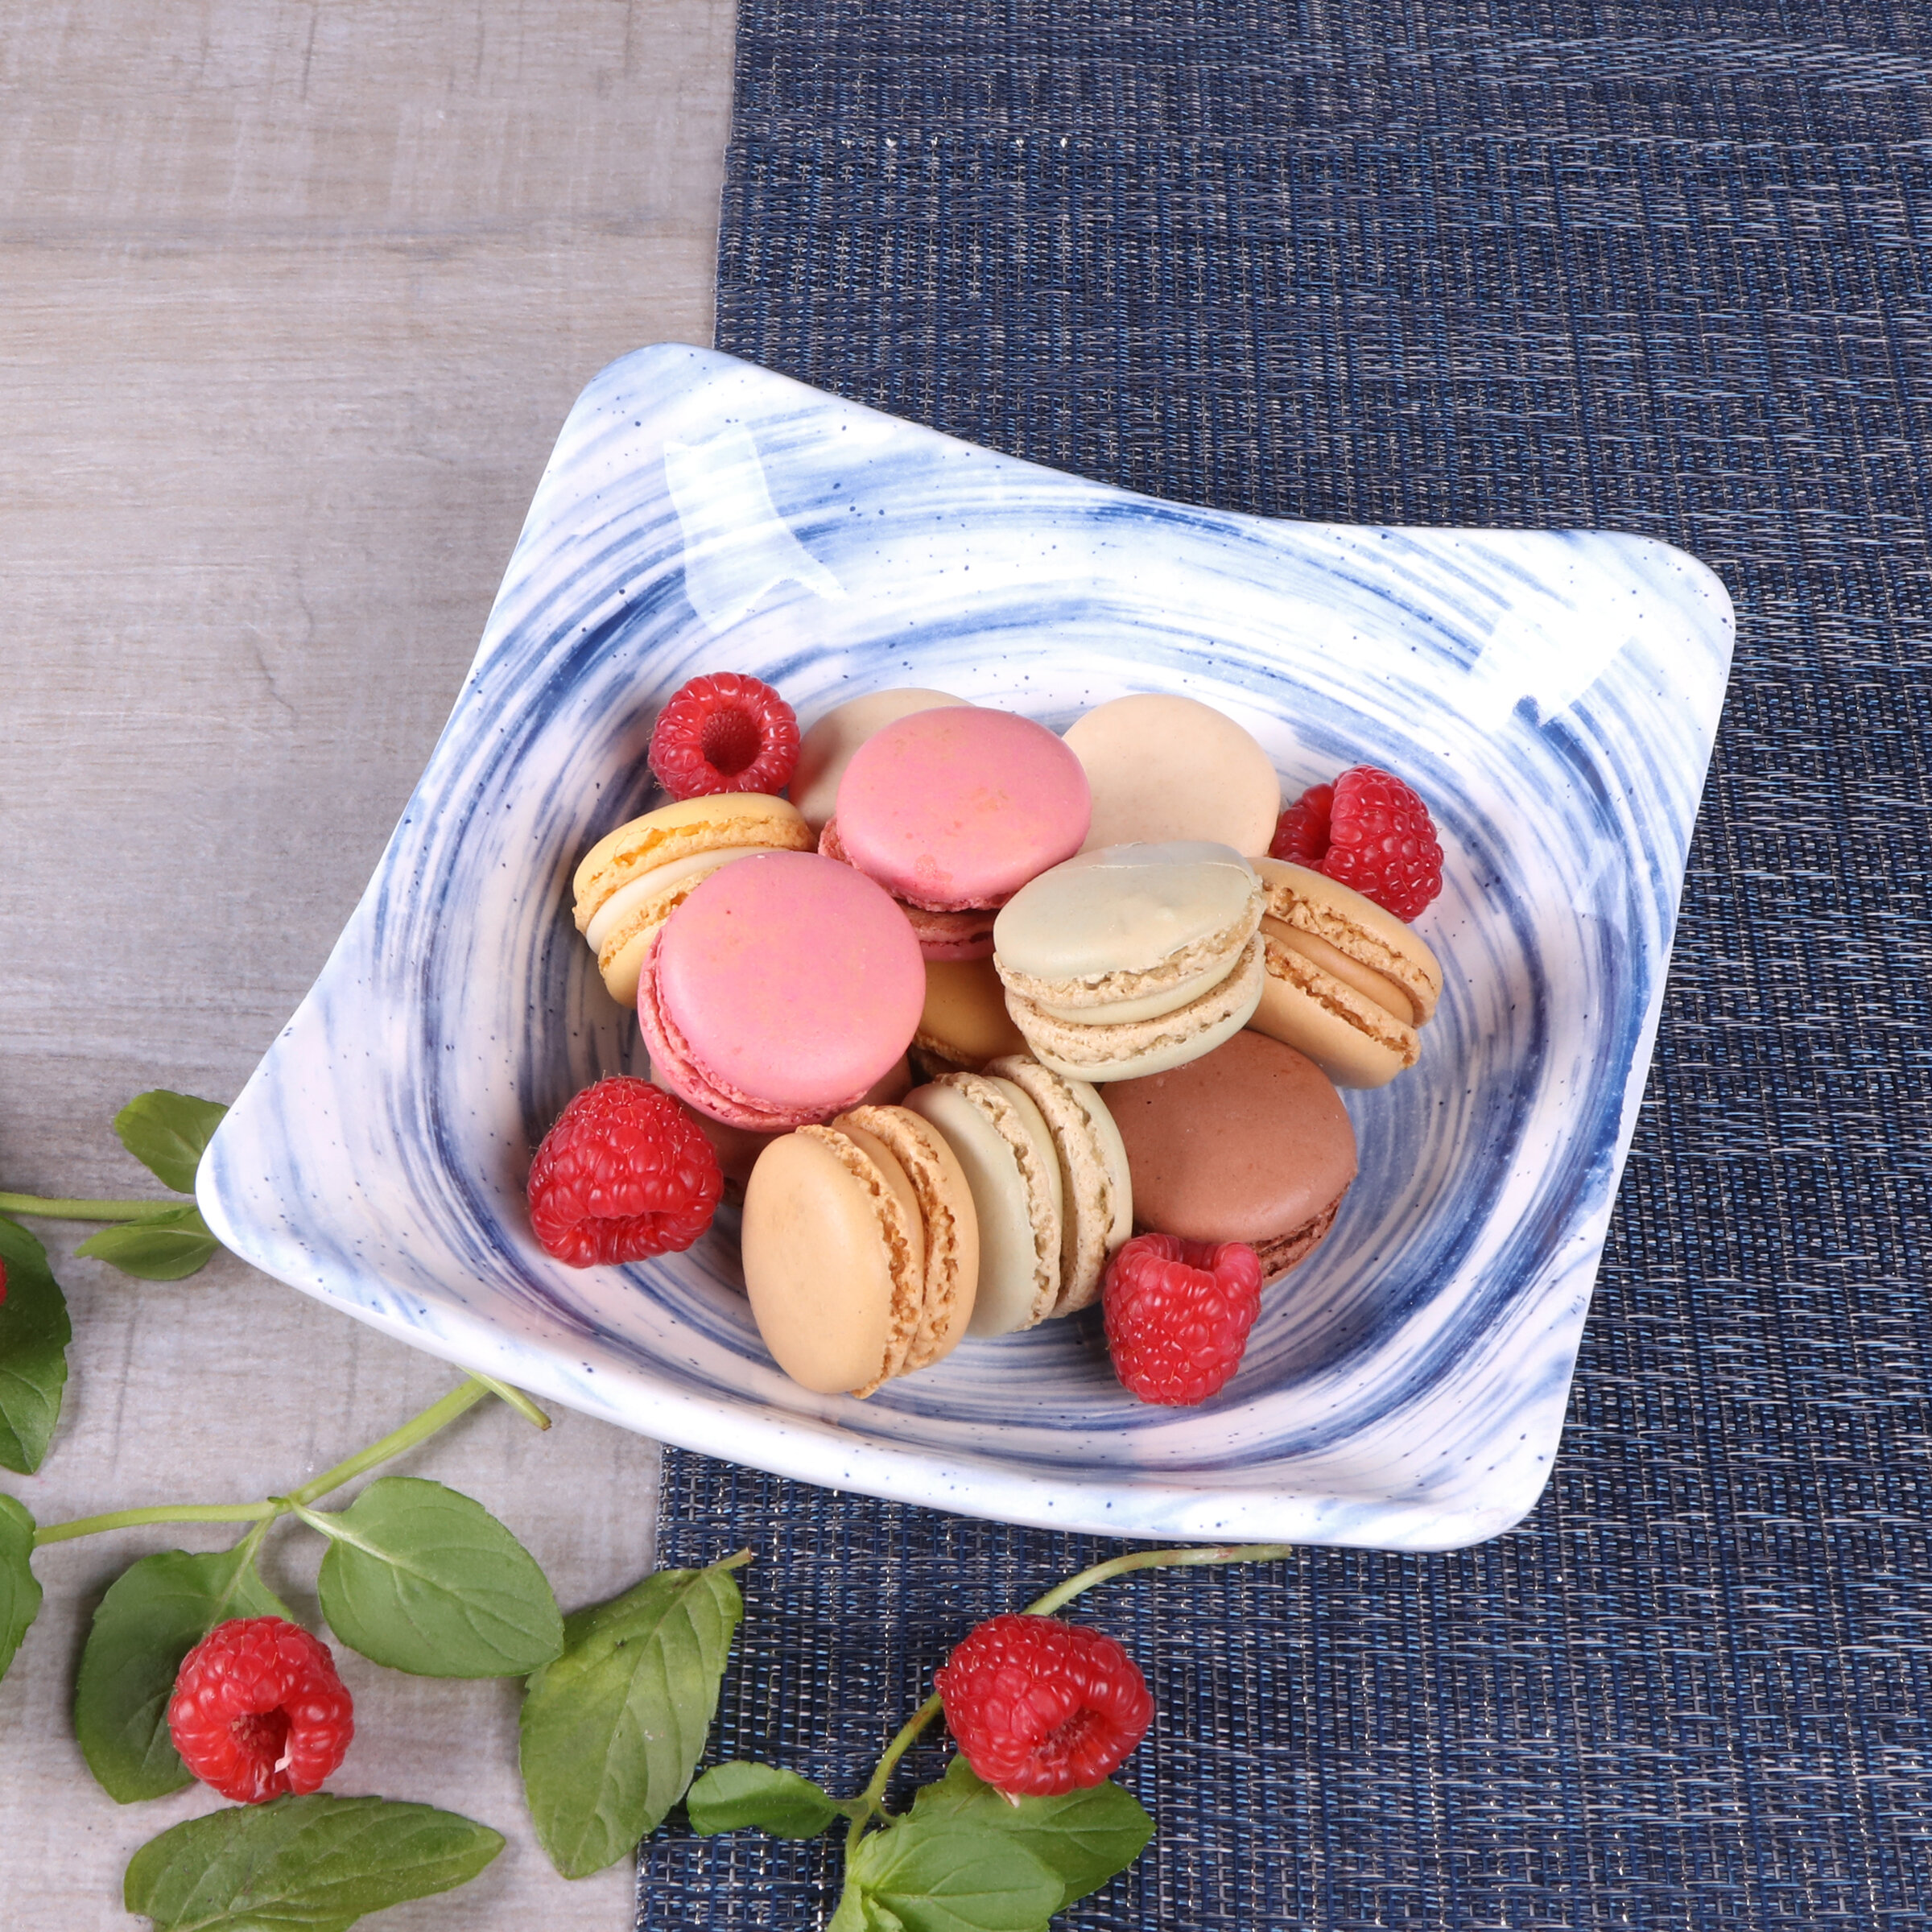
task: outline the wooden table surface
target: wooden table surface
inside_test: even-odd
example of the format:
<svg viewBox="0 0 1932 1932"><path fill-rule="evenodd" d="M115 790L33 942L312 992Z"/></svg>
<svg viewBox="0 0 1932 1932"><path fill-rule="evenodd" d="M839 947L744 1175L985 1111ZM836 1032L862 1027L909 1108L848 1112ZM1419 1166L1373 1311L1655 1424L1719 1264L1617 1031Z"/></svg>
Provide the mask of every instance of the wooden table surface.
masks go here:
<svg viewBox="0 0 1932 1932"><path fill-rule="evenodd" d="M547 4L102 0L14 10L0 32L0 1189L119 1197L155 1189L110 1132L121 1102L152 1085L230 1100L308 986L357 898L452 701L550 445L576 391L609 359L652 340L707 341L733 45L730 0L547 0ZM153 1502L246 1500L287 1488L386 1430L454 1383L455 1373L225 1258L180 1285L140 1284L71 1253L86 1228L41 1222L75 1320L66 1410L40 1473L0 1480L43 1521ZM196 1530L130 1531L51 1546L35 1558L46 1604L0 1691L0 1922L10 1932L126 1926L120 1874L133 1849L211 1802L203 1788L123 1809L94 1785L69 1735L65 1711L87 1617L115 1574L151 1549L217 1547L233 1536ZM383 1915L384 1930L618 1928L629 1924L630 1872L567 1885L531 1843L514 1771L514 1686L407 1679L337 1649L357 1702L357 1742L332 1788L444 1803L504 1830L510 1847L472 1887ZM494 1404L399 1468L452 1481L503 1516L546 1565L567 1609L625 1585L649 1567L657 1460L651 1444L579 1418L542 1437ZM269 1580L313 1622L314 1538L283 1526L268 1546Z"/></svg>

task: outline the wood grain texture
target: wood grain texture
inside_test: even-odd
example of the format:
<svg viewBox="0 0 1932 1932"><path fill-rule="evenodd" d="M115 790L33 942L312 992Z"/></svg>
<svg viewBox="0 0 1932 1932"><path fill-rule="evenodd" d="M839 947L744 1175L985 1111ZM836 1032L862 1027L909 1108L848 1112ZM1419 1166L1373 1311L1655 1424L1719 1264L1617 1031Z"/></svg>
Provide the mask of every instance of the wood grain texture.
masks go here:
<svg viewBox="0 0 1932 1932"><path fill-rule="evenodd" d="M555 0L542 6L378 0L356 6L102 1L22 10L0 28L0 1187L67 1194L149 1191L108 1125L122 1100L156 1084L230 1099L328 954L434 741L473 650L550 444L576 391L610 358L650 340L708 341L733 27L729 0ZM145 1501L246 1498L299 1481L434 1398L455 1372L329 1314L227 1259L179 1286L140 1286L68 1253L82 1232L43 1224L76 1315L70 1405L41 1475L4 1481L43 1521ZM43 1552L47 1606L0 1693L0 1894L8 1932L123 1926L119 1873L134 1847L207 1800L199 1791L123 1811L92 1785L64 1716L86 1617L119 1567L152 1548L217 1546L218 1534L134 1532ZM345 1657L360 1734L336 1788L447 1802L508 1832L511 1848L473 1888L385 1915L388 1929L624 1926L630 1873L567 1886L534 1848L514 1777L514 1686L417 1682ZM656 1463L652 1445L579 1418L541 1438L505 1412L478 1413L402 1469L455 1482L502 1513L547 1565L567 1608L627 1585L648 1566ZM284 1530L271 1546L271 1579L312 1617L311 1540Z"/></svg>

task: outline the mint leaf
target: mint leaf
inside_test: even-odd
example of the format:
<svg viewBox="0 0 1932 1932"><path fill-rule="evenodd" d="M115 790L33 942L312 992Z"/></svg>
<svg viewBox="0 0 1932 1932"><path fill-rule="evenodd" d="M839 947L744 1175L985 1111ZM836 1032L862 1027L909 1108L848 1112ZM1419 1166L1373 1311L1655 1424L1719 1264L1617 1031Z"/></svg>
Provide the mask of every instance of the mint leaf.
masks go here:
<svg viewBox="0 0 1932 1932"><path fill-rule="evenodd" d="M861 1841L850 1861L850 1876L857 1882L867 1925L897 1923L908 1932L1042 1932L1063 1899L1061 1880L1014 1835L946 1820L925 1821L908 1818Z"/></svg>
<svg viewBox="0 0 1932 1932"><path fill-rule="evenodd" d="M219 1810L171 1827L137 1851L126 1872L123 1900L128 1911L147 1915L159 1932L341 1932L366 1913L460 1886L484 1869L503 1847L502 1836L487 1827L427 1806L369 1798L341 1798L320 1794Z"/></svg>
<svg viewBox="0 0 1932 1932"><path fill-rule="evenodd" d="M0 1307L0 1466L25 1475L39 1468L57 1420L67 1375L65 1350L72 1333L64 1295L48 1267L45 1249L37 1238L12 1220L0 1216L0 1258L6 1268L8 1292Z"/></svg>
<svg viewBox="0 0 1932 1932"><path fill-rule="evenodd" d="M164 1089L144 1092L126 1104L116 1116L113 1125L125 1148L169 1187L180 1193L193 1194L200 1158L228 1108L221 1104Z"/></svg>
<svg viewBox="0 0 1932 1932"><path fill-rule="evenodd" d="M687 1790L714 1716L729 1647L741 1615L741 1594L729 1571L714 1568L659 1571L616 1600L573 1613L564 1626L564 1653L531 1676L521 1711L519 1757L526 1796L539 1841L559 1872L568 1878L584 1877L625 1857Z"/></svg>
<svg viewBox="0 0 1932 1932"><path fill-rule="evenodd" d="M915 1793L911 1818L915 1823L937 1824L942 1821L1002 1831L1020 1842L1059 1879L1064 1889L1058 1910L1096 1889L1133 1863L1153 1835L1154 1823L1133 1794L1111 1782L1052 1797L1024 1797L1015 1802L980 1781L964 1757L956 1756L942 1780Z"/></svg>
<svg viewBox="0 0 1932 1932"><path fill-rule="evenodd" d="M220 1245L196 1208L192 1205L161 1208L138 1220L105 1227L79 1245L75 1252L78 1255L103 1260L125 1273L142 1279L163 1281L178 1280L200 1270Z"/></svg>
<svg viewBox="0 0 1932 1932"><path fill-rule="evenodd" d="M841 1808L821 1786L792 1771L758 1764L733 1761L710 1769L691 1786L685 1802L693 1831L703 1836L737 1829L757 1829L777 1836L797 1839L814 1837L841 1813Z"/></svg>
<svg viewBox="0 0 1932 1932"><path fill-rule="evenodd" d="M332 1538L320 1568L319 1596L324 1616L342 1641L378 1664L425 1676L472 1678L526 1674L558 1656L564 1645L564 1622L542 1570L507 1528L473 1500L431 1480L385 1476L370 1484L345 1512L330 1516L300 1509L301 1518Z"/></svg>
<svg viewBox="0 0 1932 1932"><path fill-rule="evenodd" d="M224 1552L195 1554L177 1550L139 1559L115 1580L97 1608L80 1662L74 1696L73 1723L82 1753L97 1781L119 1803L157 1798L193 1781L171 1744L165 1712L181 1662L189 1649L218 1624L230 1618L274 1615L295 1620L290 1611L262 1582L250 1557L240 1547Z"/></svg>
<svg viewBox="0 0 1932 1932"><path fill-rule="evenodd" d="M0 1679L3 1677L41 1605L42 1591L30 1567L35 1526L32 1515L12 1496L0 1492Z"/></svg>

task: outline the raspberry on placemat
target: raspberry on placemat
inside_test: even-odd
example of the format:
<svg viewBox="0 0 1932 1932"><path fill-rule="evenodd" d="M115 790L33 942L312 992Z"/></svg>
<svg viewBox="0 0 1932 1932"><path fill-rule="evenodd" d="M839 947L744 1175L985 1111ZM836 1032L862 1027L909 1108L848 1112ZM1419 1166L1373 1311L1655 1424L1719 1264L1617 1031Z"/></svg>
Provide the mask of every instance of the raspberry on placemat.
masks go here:
<svg viewBox="0 0 1932 1932"><path fill-rule="evenodd" d="M1005 1614L981 1623L956 1649L935 1678L949 1726L973 1771L989 1785L1015 1797L1055 1795L1102 1783L1141 1741L1153 1717L1153 1703L1140 1669L1119 1642L1100 1632L1033 1614Z"/></svg>
<svg viewBox="0 0 1932 1932"><path fill-rule="evenodd" d="M613 1075L576 1094L546 1136L530 1166L527 1190L532 1230L547 1253L574 1266L625 1262L689 1248L708 1228L723 1190L722 1173L710 1141L678 1100L642 1079Z"/></svg>

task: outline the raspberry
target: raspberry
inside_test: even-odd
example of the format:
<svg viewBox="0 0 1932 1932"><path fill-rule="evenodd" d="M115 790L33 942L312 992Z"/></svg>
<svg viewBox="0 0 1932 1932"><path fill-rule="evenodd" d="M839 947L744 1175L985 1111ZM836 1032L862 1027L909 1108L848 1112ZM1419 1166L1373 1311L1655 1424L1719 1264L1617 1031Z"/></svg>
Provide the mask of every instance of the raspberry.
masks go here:
<svg viewBox="0 0 1932 1932"><path fill-rule="evenodd" d="M1259 1311L1262 1271L1254 1249L1242 1243L1211 1244L1151 1232L1129 1240L1113 1257L1103 1286L1104 1327L1113 1364L1121 1382L1142 1402L1174 1406L1198 1404L1220 1389L1239 1368L1249 1331Z"/></svg>
<svg viewBox="0 0 1932 1932"><path fill-rule="evenodd" d="M722 1191L722 1174L712 1145L678 1101L645 1080L614 1075L575 1095L539 1146L529 1173L527 1189L532 1229L546 1252L573 1266L624 1262L688 1248L708 1229Z"/></svg>
<svg viewBox="0 0 1932 1932"><path fill-rule="evenodd" d="M779 793L790 781L797 761L800 737L794 712L774 689L755 679L737 674L724 673L690 679L674 695L656 721L648 752L649 767L675 800L724 792Z"/></svg>
<svg viewBox="0 0 1932 1932"><path fill-rule="evenodd" d="M960 1644L935 1678L949 1726L972 1769L989 1785L1012 1795L1054 1795L1102 1783L1137 1745L1152 1719L1154 1704L1139 1668L1118 1641L1099 1632L1040 1616L1005 1614L981 1623Z"/></svg>
<svg viewBox="0 0 1932 1932"><path fill-rule="evenodd" d="M1426 807L1418 795L1402 781L1373 766L1360 766L1344 772L1331 786L1315 786L1281 814L1269 855L1300 864L1348 886L1404 921L1412 921L1441 890L1443 852Z"/></svg>
<svg viewBox="0 0 1932 1932"><path fill-rule="evenodd" d="M208 1634L184 1659L167 1710L170 1735L185 1765L196 1777L233 1802L251 1804L318 1789L342 1762L354 1732L350 1695L336 1671L329 1649L306 1631L278 1616L225 1620Z"/></svg>

